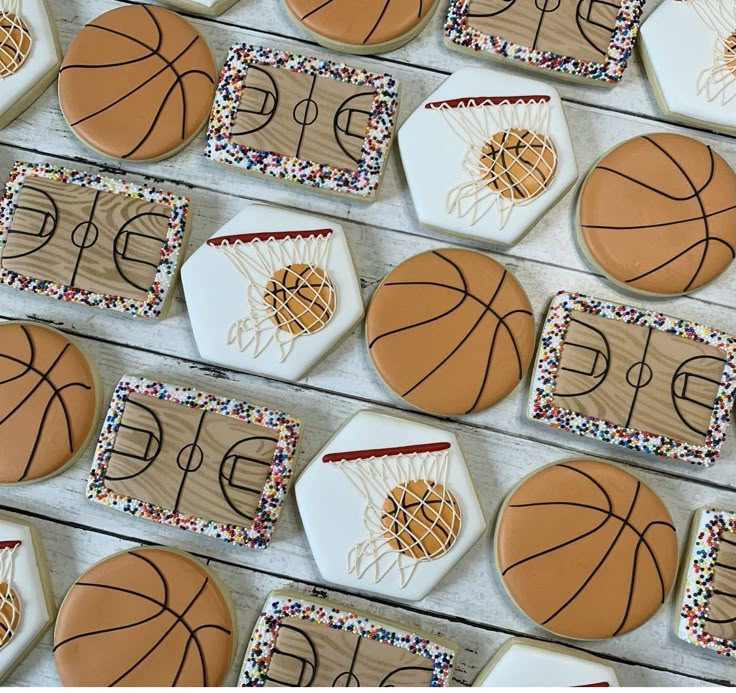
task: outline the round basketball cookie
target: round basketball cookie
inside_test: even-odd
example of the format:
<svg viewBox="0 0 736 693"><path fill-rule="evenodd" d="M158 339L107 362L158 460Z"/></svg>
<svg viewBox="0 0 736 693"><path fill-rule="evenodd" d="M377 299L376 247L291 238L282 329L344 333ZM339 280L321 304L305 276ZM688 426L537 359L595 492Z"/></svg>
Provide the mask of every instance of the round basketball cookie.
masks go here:
<svg viewBox="0 0 736 693"><path fill-rule="evenodd" d="M76 461L94 436L101 404L101 392L94 369L78 346L65 335L57 330L38 324L26 322L0 322L0 462L0 484L24 484L42 480L61 472Z"/></svg>
<svg viewBox="0 0 736 693"><path fill-rule="evenodd" d="M595 165L582 186L578 202L578 242L589 261L619 286L646 295L674 296L690 293L713 281L730 265L736 254L736 175L726 161L705 144L686 136L674 134L651 134L626 141L607 154Z"/></svg>
<svg viewBox="0 0 736 693"><path fill-rule="evenodd" d="M535 338L534 320L529 300L523 288L511 273L492 258L476 251L460 249L441 249L420 254L405 261L388 274L374 294L366 319L366 337L370 356L377 371L388 387L418 409L441 415L462 415L488 408L508 395L524 376L532 357Z"/></svg>
<svg viewBox="0 0 736 693"><path fill-rule="evenodd" d="M229 670L236 642L234 618L229 601L214 577L203 564L185 553L161 547L125 551L108 557L85 572L72 586L61 604L54 634L54 655L57 669L63 686L135 686L139 687L190 686L221 686Z"/></svg>
<svg viewBox="0 0 736 693"><path fill-rule="evenodd" d="M514 602L528 617L549 631L564 637L589 640L608 638L626 633L647 621L663 604L675 578L678 560L676 533L670 514L658 496L645 484L616 465L587 459L565 461L545 467L526 478L509 495L500 511L495 534L496 563L504 586Z"/></svg>
<svg viewBox="0 0 736 693"><path fill-rule="evenodd" d="M171 156L188 144L205 124L214 98L216 70L212 55L203 37L188 21L171 10L149 5L130 5L106 12L84 27L70 45L60 70L59 95L62 111L73 132L94 150L113 158L143 161L158 160Z"/></svg>
<svg viewBox="0 0 736 693"><path fill-rule="evenodd" d="M357 54L372 54L392 51L407 43L421 32L432 17L439 4L439 0L384 0L380 2L356 2L352 0L284 0L288 12L295 22L307 31L319 44L335 50Z"/></svg>

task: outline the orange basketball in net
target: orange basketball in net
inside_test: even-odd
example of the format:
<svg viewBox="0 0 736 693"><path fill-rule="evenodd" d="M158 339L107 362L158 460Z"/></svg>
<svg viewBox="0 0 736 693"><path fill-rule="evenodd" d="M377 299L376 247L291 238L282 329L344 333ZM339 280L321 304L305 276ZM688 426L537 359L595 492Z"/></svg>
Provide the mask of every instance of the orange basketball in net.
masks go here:
<svg viewBox="0 0 736 693"><path fill-rule="evenodd" d="M11 641L14 636L19 624L21 616L21 606L19 598L16 593L6 581L0 584L0 649L6 646Z"/></svg>
<svg viewBox="0 0 736 693"><path fill-rule="evenodd" d="M530 130L514 128L496 132L482 148L481 165L481 175L488 179L488 187L508 199L518 202L531 200L545 191L551 183L556 173L557 167L556 151L550 139Z"/></svg>
<svg viewBox="0 0 736 693"><path fill-rule="evenodd" d="M26 60L30 52L32 41L29 29L23 20L19 15L8 12L0 12L0 78L8 77L18 71Z"/></svg>
<svg viewBox="0 0 736 693"><path fill-rule="evenodd" d="M724 42L723 50L727 68L736 76L736 28Z"/></svg>
<svg viewBox="0 0 736 693"><path fill-rule="evenodd" d="M313 333L323 328L334 315L336 304L336 294L331 281L325 272L320 268L305 264L292 264L278 270L267 283L263 300L273 311L271 318L278 328L293 334L304 334Z"/></svg>
<svg viewBox="0 0 736 693"><path fill-rule="evenodd" d="M433 481L413 480L392 489L382 506L381 515L381 523L386 529L385 536L392 549L409 555L418 560L429 560L438 558L448 552L457 539L461 523L460 509L455 498L444 486Z"/></svg>
<svg viewBox="0 0 736 693"><path fill-rule="evenodd" d="M736 175L726 161L708 146L692 138L674 134L653 134L634 138L622 144L601 159L588 176L581 190L579 202L579 236L584 250L592 262L614 281L639 292L673 295L691 292L713 280L727 268L736 254Z"/></svg>

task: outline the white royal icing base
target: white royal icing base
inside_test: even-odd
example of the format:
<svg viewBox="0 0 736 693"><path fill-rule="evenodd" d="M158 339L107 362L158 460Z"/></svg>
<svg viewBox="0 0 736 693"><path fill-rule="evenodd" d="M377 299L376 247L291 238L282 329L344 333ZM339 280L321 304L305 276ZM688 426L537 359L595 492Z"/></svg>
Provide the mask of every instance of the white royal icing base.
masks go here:
<svg viewBox="0 0 736 693"><path fill-rule="evenodd" d="M335 288L336 308L332 319L320 331L297 337L283 361L277 344L273 341L257 356L253 357L250 348L241 352L236 344L228 344L228 332L233 324L247 316L246 281L222 252L204 243L184 264L181 274L190 320L199 352L205 360L218 365L286 381L298 381L352 330L364 315L364 306L349 247L342 227L333 221L263 204L251 204L218 231L212 238L241 234L304 230L331 229L332 233L326 271Z"/></svg>
<svg viewBox="0 0 736 693"><path fill-rule="evenodd" d="M61 56L57 44L55 20L50 15L44 0L19 0L19 14L28 27L32 40L32 44L29 56L17 72L0 80L0 123L4 114L18 102L27 97L27 93L33 90L37 83L60 64Z"/></svg>
<svg viewBox="0 0 736 693"><path fill-rule="evenodd" d="M21 615L16 633L6 646L0 650L0 680L16 666L40 633L52 622L54 614L49 610L44 584L40 574L41 569L38 565L32 530L28 525L14 522L3 515L0 519L0 541L20 540L22 544L15 549L13 570L11 584L20 601Z"/></svg>
<svg viewBox="0 0 736 693"><path fill-rule="evenodd" d="M398 141L404 170L420 223L425 226L506 246L515 244L530 230L547 211L555 205L577 180L578 173L573 146L560 98L555 88L545 83L498 69L469 67L455 72L413 112L399 132ZM557 153L557 172L547 190L527 204L513 206L504 225L498 204L473 224L472 213L462 217L446 209L448 191L469 180L469 175L462 165L467 145L451 128L440 111L424 108L427 103L468 97L517 96L524 95L549 95L549 128L546 134L552 141Z"/></svg>
<svg viewBox="0 0 736 693"><path fill-rule="evenodd" d="M618 687L619 683L613 669L602 661L591 657L581 657L566 648L553 645L539 644L529 640L514 638L503 647L480 674L474 685L485 687L574 687L595 684L607 684L611 687Z"/></svg>
<svg viewBox="0 0 736 693"><path fill-rule="evenodd" d="M712 86L709 99L709 90L703 82L714 66L714 47L719 37L701 19L689 2L678 0L664 0L640 28L640 46L645 56L650 78L658 89L671 115L690 121L732 131L736 128L736 100L724 105L721 95L715 95ZM736 75L733 75L734 85L725 91L726 95L736 94ZM723 1L733 4L732 0Z"/></svg>
<svg viewBox="0 0 736 693"><path fill-rule="evenodd" d="M449 431L410 419L391 416L376 411L366 410L358 413L346 423L313 459L298 479L295 492L305 531L318 567L325 580L333 584L409 601L422 600L445 576L476 542L486 529L486 522L456 437ZM443 557L418 562L410 578L402 588L398 570L392 570L376 583L372 571L368 570L360 577L348 571L348 553L369 536L363 522L365 502L344 471L336 464L323 462L323 456L330 453L434 443L450 442L446 487L458 502L462 516L462 524L456 541ZM380 464L380 460L373 458L355 464Z"/></svg>

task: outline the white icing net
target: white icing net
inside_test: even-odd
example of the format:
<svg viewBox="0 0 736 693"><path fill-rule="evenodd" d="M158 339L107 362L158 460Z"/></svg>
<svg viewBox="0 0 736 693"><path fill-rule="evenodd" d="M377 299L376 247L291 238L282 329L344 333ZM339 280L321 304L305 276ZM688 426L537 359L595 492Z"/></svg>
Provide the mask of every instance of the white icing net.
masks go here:
<svg viewBox="0 0 736 693"><path fill-rule="evenodd" d="M435 452L406 450L399 453L328 462L342 472L364 500L363 524L368 537L351 548L347 557L347 570L360 578L369 571L375 584L391 572L396 571L402 589L410 581L419 562L440 558L450 550L459 535L462 519L460 506L447 487L449 454L447 449Z"/></svg>
<svg viewBox="0 0 736 693"><path fill-rule="evenodd" d="M6 646L12 639L17 629L21 617L20 602L13 588L13 575L15 551L20 544L19 540L9 542L0 542L0 650Z"/></svg>
<svg viewBox="0 0 736 693"><path fill-rule="evenodd" d="M715 35L712 66L701 73L698 82L698 93L703 95L710 101L718 100L724 105L730 103L736 96L736 0L685 0L703 22Z"/></svg>
<svg viewBox="0 0 736 693"><path fill-rule="evenodd" d="M445 209L461 218L468 217L473 226L495 207L498 211L498 227L503 230L514 207L529 204L548 189L555 175L557 166L557 151L548 135L550 118L549 97L509 97L495 98L477 97L452 101L444 101L428 104L427 108L440 111L453 131L467 145L461 165L469 180L453 187L446 196Z"/></svg>
<svg viewBox="0 0 736 693"><path fill-rule="evenodd" d="M276 345L281 363L288 357L297 338L317 332L326 326L334 315L337 298L334 286L327 273L332 233L326 230L322 232L306 232L302 235L262 238L237 237L233 240L212 239L209 243L226 256L245 280L247 314L230 325L227 335L227 344L236 344L240 352L248 350L255 359L272 343Z"/></svg>
<svg viewBox="0 0 736 693"><path fill-rule="evenodd" d="M31 37L26 26L23 22L20 15L20 0L0 0L0 80L13 74L18 71L28 57L32 43Z"/></svg>

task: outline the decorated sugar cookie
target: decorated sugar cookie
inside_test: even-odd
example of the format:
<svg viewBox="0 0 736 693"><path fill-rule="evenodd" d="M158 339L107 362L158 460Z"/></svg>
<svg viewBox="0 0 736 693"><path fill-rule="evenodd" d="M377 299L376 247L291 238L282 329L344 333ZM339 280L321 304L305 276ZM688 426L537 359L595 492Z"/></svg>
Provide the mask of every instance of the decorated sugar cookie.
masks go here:
<svg viewBox="0 0 736 693"><path fill-rule="evenodd" d="M35 529L29 524L12 515L0 514L0 681L4 680L19 663L34 647L54 620L55 614L54 596L49 583L49 577L41 541Z"/></svg>
<svg viewBox="0 0 736 693"><path fill-rule="evenodd" d="M117 385L99 440L87 488L87 498L134 516L200 533L251 548L267 548L289 490L299 439L299 422L284 413L183 387L168 385L126 375Z"/></svg>
<svg viewBox="0 0 736 693"><path fill-rule="evenodd" d="M732 0L664 0L641 27L640 45L643 62L661 108L669 118L691 125L732 134L736 131L736 118L731 107L736 94L736 2Z"/></svg>
<svg viewBox="0 0 736 693"><path fill-rule="evenodd" d="M135 317L160 318L165 316L173 296L188 231L190 208L188 198L103 176L89 174L50 165L17 162L6 185L4 198L0 203L0 283L24 291L29 291L62 300L120 312Z"/></svg>
<svg viewBox="0 0 736 693"><path fill-rule="evenodd" d="M389 273L375 292L367 314L366 337L369 354L379 376L391 390L418 409L437 414L462 415L486 409L507 396L524 376L532 357L535 327L531 306L523 288L509 271L487 255L471 250L446 248L422 253L406 260Z"/></svg>
<svg viewBox="0 0 736 693"><path fill-rule="evenodd" d="M127 550L109 557L87 570L72 586L61 604L55 628L53 651L57 670L63 686L197 687L221 686L228 673L236 643L235 620L228 597L212 572L200 561L182 552L162 547Z"/></svg>
<svg viewBox="0 0 736 693"><path fill-rule="evenodd" d="M676 601L675 631L680 638L693 645L709 649L720 655L732 657L736 649L736 586L734 579L736 568L736 512L714 508L703 508L696 513L693 520L691 533L686 550L686 562L683 569L679 595Z"/></svg>
<svg viewBox="0 0 736 693"><path fill-rule="evenodd" d="M420 33L432 17L439 4L438 0L387 0L375 3L356 3L349 0L284 0L285 7L293 19L322 45L339 51L360 54L373 54L387 52L399 48Z"/></svg>
<svg viewBox="0 0 736 693"><path fill-rule="evenodd" d="M165 0L165 3L175 8L186 12L209 16L217 16L221 14L237 3L239 0Z"/></svg>
<svg viewBox="0 0 736 693"><path fill-rule="evenodd" d="M345 235L341 227L332 221L289 210L253 203L230 221L191 256L181 272L190 318L200 354L209 361L233 368L290 381L300 379L353 329L363 316L363 303L360 288Z"/></svg>
<svg viewBox="0 0 736 693"><path fill-rule="evenodd" d="M736 338L712 328L638 308L621 305L573 293L560 292L553 299L543 330L531 389L529 417L553 427L653 455L709 466L718 458L728 429L736 391Z"/></svg>
<svg viewBox="0 0 736 693"><path fill-rule="evenodd" d="M375 197L391 147L398 110L399 84L394 78L333 62L243 44L233 46L226 61L218 87L207 136L206 156L218 162L234 166L239 169L325 191L369 199Z"/></svg>
<svg viewBox="0 0 736 693"><path fill-rule="evenodd" d="M55 79L61 59L61 51L59 47L55 21L45 0L0 0L0 129L6 126L35 101Z"/></svg>
<svg viewBox="0 0 736 693"><path fill-rule="evenodd" d="M354 415L316 456L302 474L296 486L296 496L305 530L318 566L324 578L332 583L407 600L421 600L434 588L484 532L486 524L457 439L448 431L410 419L395 417L368 410ZM330 504L324 503L324 492L330 493ZM334 524L336 515L341 518L339 525Z"/></svg>
<svg viewBox="0 0 736 693"><path fill-rule="evenodd" d="M645 0L613 0L607 3L596 0L564 0L554 3L537 3L529 1L487 0L451 0L445 28L445 41L449 47L485 58L514 60L519 66L540 68L554 75L584 80L603 85L613 85L621 80L632 52Z"/></svg>
<svg viewBox="0 0 736 693"><path fill-rule="evenodd" d="M504 587L517 606L532 620L549 631L567 638L590 640L609 638L626 633L648 620L663 604L674 581L678 562L676 531L668 510L659 498L646 484L616 465L587 459L565 461L545 467L526 478L508 496L499 514L495 532L496 564Z"/></svg>
<svg viewBox="0 0 736 693"><path fill-rule="evenodd" d="M28 322L2 322L0 326L0 433L3 443L0 447L0 484L22 484L40 481L60 473L74 463L84 451L95 432L101 401L100 390L94 368L76 343L59 331L40 324Z"/></svg>
<svg viewBox="0 0 736 693"><path fill-rule="evenodd" d="M555 89L547 84L493 69L464 68L450 76L408 119L399 133L399 144L403 165L419 220L424 226L507 246L516 243L569 189L577 179L575 156L561 101Z"/></svg>
<svg viewBox="0 0 736 693"><path fill-rule="evenodd" d="M59 99L63 114L75 134L92 149L112 158L141 161L158 160L170 157L188 144L205 125L213 97L217 74L212 55L204 39L193 25L173 11L150 5L132 5L113 9L98 17L82 29L67 50L59 76Z"/></svg>
<svg viewBox="0 0 736 693"><path fill-rule="evenodd" d="M736 174L727 162L709 146L687 136L669 133L657 133L634 138L619 145L599 160L588 175L580 190L578 205L578 242L589 261L616 284L631 291L647 295L672 296L690 293L710 283L728 268L736 255Z"/></svg>
<svg viewBox="0 0 736 693"><path fill-rule="evenodd" d="M496 654L475 680L474 687L618 687L619 683L613 669L604 661L562 646L521 638L511 638Z"/></svg>
<svg viewBox="0 0 736 693"><path fill-rule="evenodd" d="M269 595L248 644L239 683L244 687L282 686L296 687L449 687L457 646L434 635L379 619L367 614L359 614L344 606L287 591L276 591Z"/></svg>

